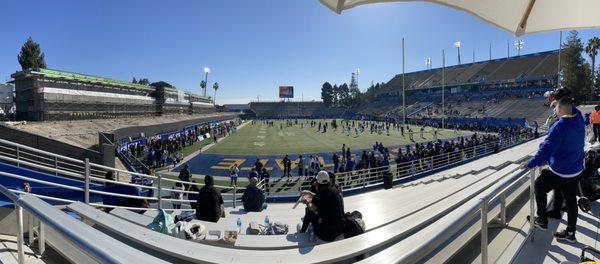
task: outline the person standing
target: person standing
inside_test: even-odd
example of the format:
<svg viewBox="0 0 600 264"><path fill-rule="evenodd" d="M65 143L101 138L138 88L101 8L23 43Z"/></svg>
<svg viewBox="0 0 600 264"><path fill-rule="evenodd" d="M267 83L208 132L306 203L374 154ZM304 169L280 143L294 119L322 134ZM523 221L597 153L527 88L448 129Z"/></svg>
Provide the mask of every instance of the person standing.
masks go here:
<svg viewBox="0 0 600 264"><path fill-rule="evenodd" d="M284 158L283 158L281 162L283 166L283 170L284 174L283 176L288 178L289 181L288 168L288 164L290 161L290 160L287 154L286 154Z"/></svg>
<svg viewBox="0 0 600 264"><path fill-rule="evenodd" d="M232 168L230 170L230 186L237 186L237 179L239 175L239 171L240 171L237 164L234 164Z"/></svg>
<svg viewBox="0 0 600 264"><path fill-rule="evenodd" d="M546 230L548 226L548 217L560 218L560 209L564 200L567 206L568 223L566 229L553 233L557 240L565 240L572 243L576 242L575 236L578 211L576 198L578 177L584 170L584 141L585 135L583 118L580 111L575 107L569 89L563 88L556 92L556 99L552 103L559 119L551 127L546 138L541 144L538 151L525 166L530 169L549 163L549 169L543 169L535 182L535 192L537 207L537 216L534 221L534 225L542 230ZM554 198L553 209L547 213L547 192L554 190Z"/></svg>
<svg viewBox="0 0 600 264"><path fill-rule="evenodd" d="M260 159L257 158L255 163L254 166L256 171L259 172L261 171L264 165L260 160Z"/></svg>
<svg viewBox="0 0 600 264"><path fill-rule="evenodd" d="M304 176L305 165L303 156L301 155L299 155L298 162L296 164L298 167L298 176Z"/></svg>
<svg viewBox="0 0 600 264"><path fill-rule="evenodd" d="M190 182L191 178L191 174L189 168L189 164L185 164L183 169L180 172L178 176L179 181ZM189 184L184 184L184 188L186 191L189 190Z"/></svg>
<svg viewBox="0 0 600 264"><path fill-rule="evenodd" d="M338 170L339 160L340 162L339 157L335 152L332 157L332 159L334 167L334 173L337 173Z"/></svg>

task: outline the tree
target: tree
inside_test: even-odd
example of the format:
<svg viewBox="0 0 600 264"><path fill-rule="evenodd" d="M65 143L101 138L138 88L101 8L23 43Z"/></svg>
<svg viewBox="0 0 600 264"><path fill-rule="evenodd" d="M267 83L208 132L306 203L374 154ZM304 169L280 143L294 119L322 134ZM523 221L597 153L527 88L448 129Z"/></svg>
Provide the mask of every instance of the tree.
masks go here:
<svg viewBox="0 0 600 264"><path fill-rule="evenodd" d="M132 83L137 84L138 83L135 77L133 77L132 82Z"/></svg>
<svg viewBox="0 0 600 264"><path fill-rule="evenodd" d="M332 107L333 105L334 97L334 93L332 85L328 82L326 82L322 85L321 92L321 98L323 101L326 107Z"/></svg>
<svg viewBox="0 0 600 264"><path fill-rule="evenodd" d="M593 97L594 98L598 98L599 95L600 97L600 71L597 71L596 73L594 86Z"/></svg>
<svg viewBox="0 0 600 264"><path fill-rule="evenodd" d="M351 99L349 87L346 83L344 83L338 87L338 99L340 106L347 107L349 107L351 104Z"/></svg>
<svg viewBox="0 0 600 264"><path fill-rule="evenodd" d="M576 102L581 102L589 99L590 75L589 70L590 70L589 66L582 56L582 53L584 49L582 42L578 35L577 31L570 31L565 44L564 43L563 62L561 67L562 75L561 86L567 88L571 89L574 95Z"/></svg>
<svg viewBox="0 0 600 264"><path fill-rule="evenodd" d="M594 83L595 83L594 79L596 75L595 74L595 60L598 53L600 49L600 38L596 37L592 37L588 42L587 46L585 47L585 51L589 56L591 60L591 69L592 83L592 87L594 87Z"/></svg>
<svg viewBox="0 0 600 264"><path fill-rule="evenodd" d="M213 105L216 105L216 95L218 88L219 90L219 86L218 82L216 82L213 84L214 94L213 101Z"/></svg>
<svg viewBox="0 0 600 264"><path fill-rule="evenodd" d="M170 88L174 87L170 84L164 81L157 81L159 82L154 82L149 85L152 86L159 88Z"/></svg>
<svg viewBox="0 0 600 264"><path fill-rule="evenodd" d="M205 80L202 80L200 84L200 85L203 91L204 90L205 92L207 85L207 84ZM201 93L204 94L206 93Z"/></svg>
<svg viewBox="0 0 600 264"><path fill-rule="evenodd" d="M33 41L30 36L27 41L22 46L20 54L18 54L18 60L23 70L35 68L46 68L45 56L43 52L41 52L40 45Z"/></svg>
<svg viewBox="0 0 600 264"><path fill-rule="evenodd" d="M138 84L147 85L151 84L150 83L148 79L146 78L141 78L138 80Z"/></svg>
<svg viewBox="0 0 600 264"><path fill-rule="evenodd" d="M339 86L338 88L337 84L334 84L332 91L332 106L337 107L339 106Z"/></svg>

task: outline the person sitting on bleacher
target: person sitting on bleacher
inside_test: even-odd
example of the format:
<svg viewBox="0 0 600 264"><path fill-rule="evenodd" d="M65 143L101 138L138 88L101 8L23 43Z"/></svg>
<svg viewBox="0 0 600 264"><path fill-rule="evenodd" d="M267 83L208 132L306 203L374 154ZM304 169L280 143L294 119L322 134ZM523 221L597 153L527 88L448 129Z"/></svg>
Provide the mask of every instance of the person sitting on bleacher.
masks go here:
<svg viewBox="0 0 600 264"><path fill-rule="evenodd" d="M339 236L343 234L343 229L344 207L342 197L336 188L330 185L330 179L329 174L325 171L321 171L317 174L316 181L316 193L314 196L306 194L302 200L307 206L301 229L299 231L302 233L306 232L310 224L312 224L315 235L321 240L329 242L334 240Z"/></svg>
<svg viewBox="0 0 600 264"><path fill-rule="evenodd" d="M568 221L566 230L554 233L557 240L565 240L572 243L576 242L575 234L578 215L578 210L576 198L578 179L584 168L584 142L585 134L583 117L581 113L574 105L570 90L564 88L558 90L552 103L555 107L556 113L559 120L555 122L549 130L547 138L541 143L538 151L534 157L530 159L526 166L532 168L544 165L549 162L549 169L543 169L535 182L535 192L537 207L537 216L533 224L544 231L548 228L548 217L560 219L560 211L564 200L567 206ZM547 204L547 193L554 189L553 211L546 212Z"/></svg>
<svg viewBox="0 0 600 264"><path fill-rule="evenodd" d="M206 175L204 179L204 186L199 190L197 202L196 215L196 219L213 222L218 222L218 221L224 213L223 203L223 199L219 191L215 189L214 184L214 180L212 176Z"/></svg>
<svg viewBox="0 0 600 264"><path fill-rule="evenodd" d="M254 177L250 179L249 184L246 188L241 198L243 203L244 209L247 212L259 212L267 208L265 201L265 196L263 191L257 187L258 179Z"/></svg>

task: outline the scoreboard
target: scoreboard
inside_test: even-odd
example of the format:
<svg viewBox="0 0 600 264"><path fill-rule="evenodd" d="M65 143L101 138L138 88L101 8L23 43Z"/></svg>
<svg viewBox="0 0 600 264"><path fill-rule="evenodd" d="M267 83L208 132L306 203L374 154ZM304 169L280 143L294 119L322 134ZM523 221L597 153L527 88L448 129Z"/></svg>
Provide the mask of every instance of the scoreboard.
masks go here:
<svg viewBox="0 0 600 264"><path fill-rule="evenodd" d="M292 86L280 86L279 89L279 98L294 98L294 87Z"/></svg>

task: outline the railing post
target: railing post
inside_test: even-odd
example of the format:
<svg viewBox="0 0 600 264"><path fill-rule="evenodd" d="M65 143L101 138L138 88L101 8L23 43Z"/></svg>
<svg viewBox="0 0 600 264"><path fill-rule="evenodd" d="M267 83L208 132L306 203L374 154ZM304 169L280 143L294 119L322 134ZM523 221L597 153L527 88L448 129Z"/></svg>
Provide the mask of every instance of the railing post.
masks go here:
<svg viewBox="0 0 600 264"><path fill-rule="evenodd" d="M90 182L90 167L89 158L86 158L85 161L85 177L84 196L84 200L85 204L89 204L90 200L89 194Z"/></svg>
<svg viewBox="0 0 600 264"><path fill-rule="evenodd" d="M20 167L20 150L19 146L16 146L16 155L17 163L17 167Z"/></svg>
<svg viewBox="0 0 600 264"><path fill-rule="evenodd" d="M452 152L447 152L447 165L450 165L450 153Z"/></svg>
<svg viewBox="0 0 600 264"><path fill-rule="evenodd" d="M38 248L41 256L45 251L45 224L41 221L39 221L38 241Z"/></svg>
<svg viewBox="0 0 600 264"><path fill-rule="evenodd" d="M233 187L233 207L235 210L236 206L236 196L237 188L235 184Z"/></svg>
<svg viewBox="0 0 600 264"><path fill-rule="evenodd" d="M27 213L28 225L28 246L30 246L33 244L34 238L34 219L32 214L31 213Z"/></svg>
<svg viewBox="0 0 600 264"><path fill-rule="evenodd" d="M430 157L430 162L429 169L432 170L433 170L434 166L433 160L433 156Z"/></svg>
<svg viewBox="0 0 600 264"><path fill-rule="evenodd" d="M533 235L533 231L535 227L534 225L535 217L535 180L537 172L537 167L535 167L530 170L530 213L529 211L530 219L530 233L532 237L531 238L532 242L534 240Z"/></svg>
<svg viewBox="0 0 600 264"><path fill-rule="evenodd" d="M162 178L161 174L159 174L157 175L158 179L157 194L158 201L157 204L157 207L159 210L162 209Z"/></svg>
<svg viewBox="0 0 600 264"><path fill-rule="evenodd" d="M23 245L24 241L23 234L24 233L23 226L23 210L21 206L20 205L16 205L15 207L16 211L17 229L17 241L18 259L18 263L23 264L24 262L24 254Z"/></svg>
<svg viewBox="0 0 600 264"><path fill-rule="evenodd" d="M58 176L58 163L57 156L54 156L55 173L55 176Z"/></svg>
<svg viewBox="0 0 600 264"><path fill-rule="evenodd" d="M505 225L507 224L506 217L506 193L502 193L500 203L500 211L501 209L500 216L500 222L503 224L501 225Z"/></svg>
<svg viewBox="0 0 600 264"><path fill-rule="evenodd" d="M362 175L363 187L364 189L366 186L366 180L367 174L370 174L371 173L371 169L369 169L368 172L367 172Z"/></svg>
<svg viewBox="0 0 600 264"><path fill-rule="evenodd" d="M481 263L483 264L487 264L488 262L488 221L487 217L488 211L488 205L486 200L482 198L480 200L481 222Z"/></svg>

